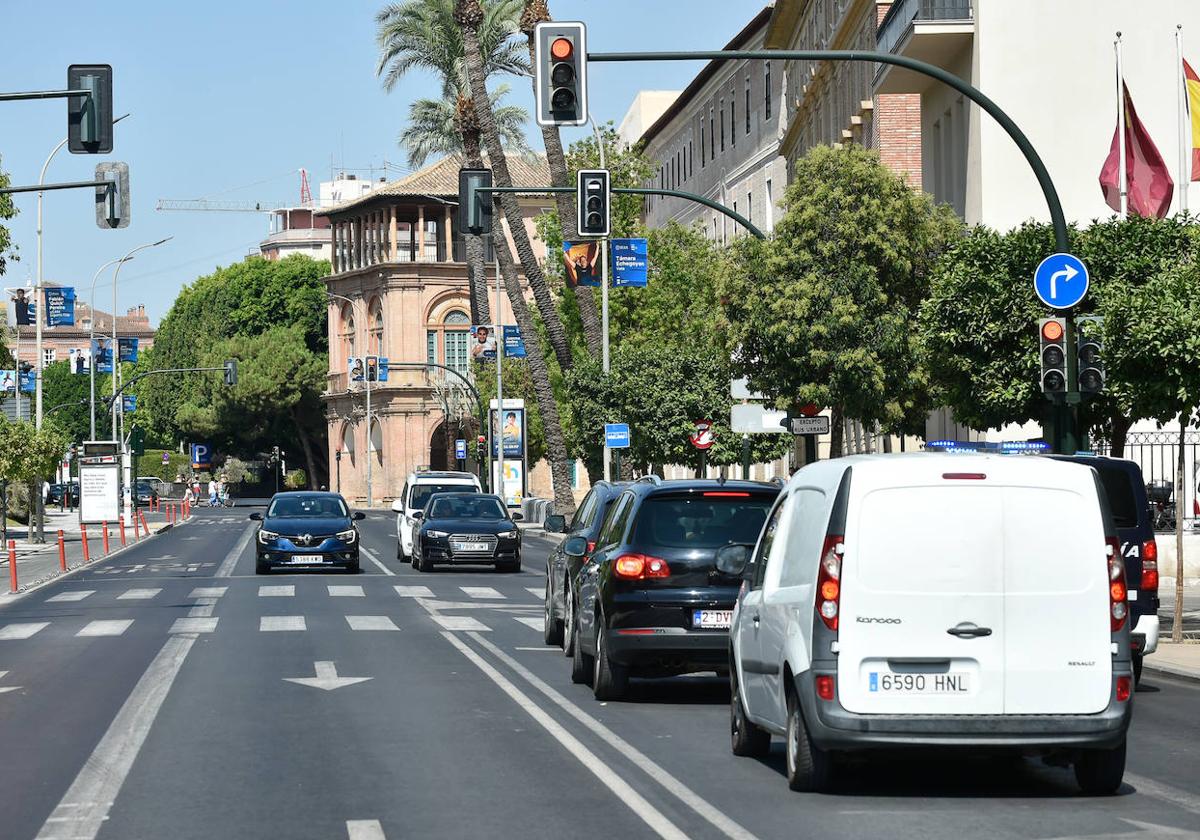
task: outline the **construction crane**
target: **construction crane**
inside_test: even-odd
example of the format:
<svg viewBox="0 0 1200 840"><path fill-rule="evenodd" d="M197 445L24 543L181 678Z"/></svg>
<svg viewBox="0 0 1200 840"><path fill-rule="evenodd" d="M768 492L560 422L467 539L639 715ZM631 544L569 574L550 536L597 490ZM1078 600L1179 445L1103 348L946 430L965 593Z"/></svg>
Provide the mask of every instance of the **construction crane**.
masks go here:
<svg viewBox="0 0 1200 840"><path fill-rule="evenodd" d="M306 169L300 169L300 200L298 206L285 201L266 202L262 201L223 201L207 199L159 199L156 205L156 210L187 211L255 212L269 212L294 206L309 207L313 204Z"/></svg>

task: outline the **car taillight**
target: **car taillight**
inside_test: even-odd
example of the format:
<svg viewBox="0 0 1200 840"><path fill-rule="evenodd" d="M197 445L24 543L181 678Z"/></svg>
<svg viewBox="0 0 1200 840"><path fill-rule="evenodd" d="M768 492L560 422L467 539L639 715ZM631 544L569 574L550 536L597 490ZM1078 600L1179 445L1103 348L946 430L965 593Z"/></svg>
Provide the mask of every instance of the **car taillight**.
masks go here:
<svg viewBox="0 0 1200 840"><path fill-rule="evenodd" d="M844 552L843 536L829 535L825 539L822 550L815 603L816 610L821 619L829 629L836 631L838 627L840 596L840 581L841 559Z"/></svg>
<svg viewBox="0 0 1200 840"><path fill-rule="evenodd" d="M1128 614L1127 595L1124 566L1120 552L1120 545L1117 538L1106 538L1109 574L1110 616L1110 625L1112 633L1118 631L1124 624Z"/></svg>
<svg viewBox="0 0 1200 840"><path fill-rule="evenodd" d="M1157 563L1157 547L1156 542L1153 538L1144 542L1142 548L1142 569L1139 589L1143 591L1152 591L1157 593L1159 582Z"/></svg>
<svg viewBox="0 0 1200 840"><path fill-rule="evenodd" d="M817 695L821 700L830 701L834 700L835 688L835 679L833 675L818 675L815 680L815 686Z"/></svg>
<svg viewBox="0 0 1200 840"><path fill-rule="evenodd" d="M1116 699L1119 703L1128 701L1131 695L1131 678L1128 676L1118 676L1116 684Z"/></svg>
<svg viewBox="0 0 1200 840"><path fill-rule="evenodd" d="M613 568L616 575L621 578L635 580L653 578L666 578L670 576L669 566L665 560L641 554L632 553L620 555L615 559Z"/></svg>

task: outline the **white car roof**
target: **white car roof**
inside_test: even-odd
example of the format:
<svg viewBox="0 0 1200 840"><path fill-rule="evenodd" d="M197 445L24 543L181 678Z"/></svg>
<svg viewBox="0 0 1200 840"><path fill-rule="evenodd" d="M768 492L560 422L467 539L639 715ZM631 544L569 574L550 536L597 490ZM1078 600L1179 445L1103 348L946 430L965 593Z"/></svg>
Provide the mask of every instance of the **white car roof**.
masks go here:
<svg viewBox="0 0 1200 840"><path fill-rule="evenodd" d="M941 452L900 453L856 455L822 461L805 466L793 474L785 487L812 486L835 489L846 469L853 468L855 472L868 471L877 479L892 475L899 480L905 473L926 474L942 469L948 472L980 472L999 479L1011 480L1019 478L1037 483L1058 484L1064 482L1072 483L1082 479L1084 470L1090 471L1088 464L1032 456L973 453L969 454Z"/></svg>

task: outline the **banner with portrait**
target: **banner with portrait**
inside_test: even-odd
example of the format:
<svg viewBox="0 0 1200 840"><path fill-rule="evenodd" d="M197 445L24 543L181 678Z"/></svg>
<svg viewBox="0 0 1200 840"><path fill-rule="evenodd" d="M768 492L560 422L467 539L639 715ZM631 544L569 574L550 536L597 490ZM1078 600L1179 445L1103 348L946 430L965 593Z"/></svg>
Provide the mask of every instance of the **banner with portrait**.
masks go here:
<svg viewBox="0 0 1200 840"><path fill-rule="evenodd" d="M574 243L564 241L563 246L564 270L569 281L576 285L597 287L601 286L601 280L599 262L601 251L601 245L599 241L590 241Z"/></svg>
<svg viewBox="0 0 1200 840"><path fill-rule="evenodd" d="M470 330L470 358L475 361L492 361L496 359L496 350L497 346L496 329L495 325L473 325Z"/></svg>

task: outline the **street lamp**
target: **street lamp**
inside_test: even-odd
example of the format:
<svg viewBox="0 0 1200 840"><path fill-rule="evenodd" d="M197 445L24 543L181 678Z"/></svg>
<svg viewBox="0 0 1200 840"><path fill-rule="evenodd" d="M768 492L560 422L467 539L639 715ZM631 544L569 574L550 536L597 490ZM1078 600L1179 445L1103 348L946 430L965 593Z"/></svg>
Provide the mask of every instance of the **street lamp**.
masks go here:
<svg viewBox="0 0 1200 840"><path fill-rule="evenodd" d="M95 324L95 294L96 284L101 273L110 266L133 257L123 257L111 260L101 266L94 275L91 291L89 317L89 340L88 351L90 357L94 346ZM91 358L89 363L90 385L90 396L89 400L90 412L90 440L96 440L95 390L96 358Z"/></svg>
<svg viewBox="0 0 1200 840"><path fill-rule="evenodd" d="M125 256L118 260L113 279L112 340L111 348L113 373L112 378L112 441L119 441L118 435L117 422L119 406L116 398L120 373L120 359L117 330L117 298L119 273L123 264L133 258L135 254L143 250L161 245L171 240L174 236L169 236L154 242L145 244L137 247L128 252Z"/></svg>
<svg viewBox="0 0 1200 840"><path fill-rule="evenodd" d="M371 396L371 380L367 377L364 364L364 379L366 395L366 466L367 504L368 509L373 506L372 437ZM327 291L327 296L347 302L353 312L356 302L347 297L333 293ZM365 311L365 299L364 302L364 315L361 323L366 324L367 317ZM340 453L338 453L339 469L339 493L340 491ZM348 374L347 390L349 391L350 385Z"/></svg>

